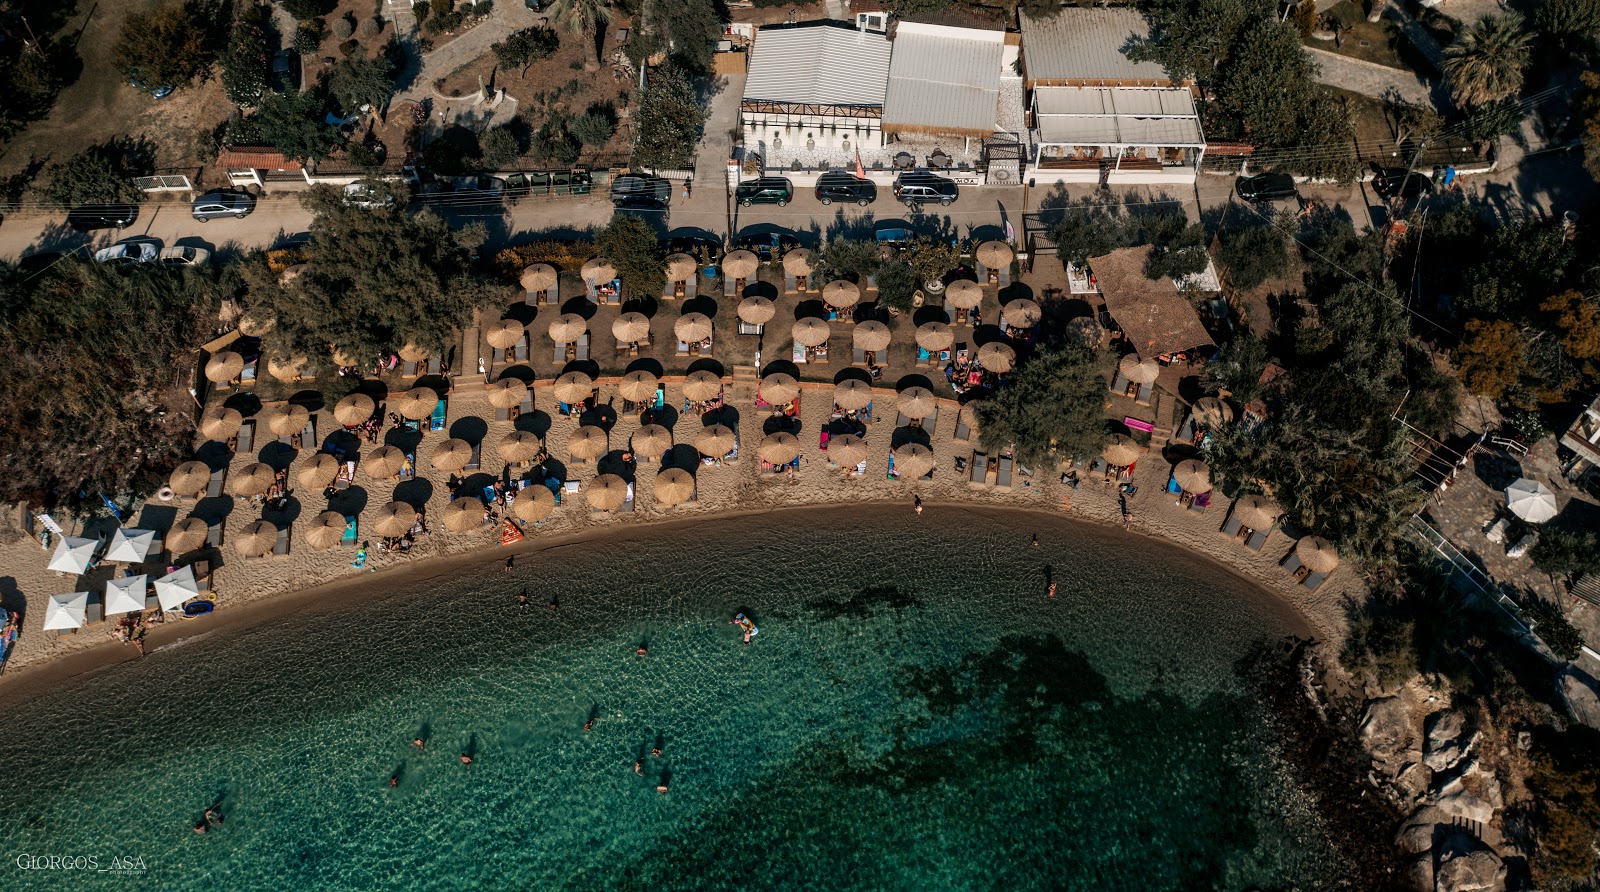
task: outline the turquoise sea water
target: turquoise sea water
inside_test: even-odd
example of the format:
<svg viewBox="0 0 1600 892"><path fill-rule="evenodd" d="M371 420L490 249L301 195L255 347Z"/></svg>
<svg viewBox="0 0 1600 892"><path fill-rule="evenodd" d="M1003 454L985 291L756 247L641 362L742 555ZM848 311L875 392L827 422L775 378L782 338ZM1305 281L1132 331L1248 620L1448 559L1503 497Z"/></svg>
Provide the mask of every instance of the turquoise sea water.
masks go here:
<svg viewBox="0 0 1600 892"><path fill-rule="evenodd" d="M514 574L486 565L429 590L402 590L187 643L77 682L8 710L0 743L0 824L6 888L126 887L128 877L15 866L17 854L139 858L143 883L167 890L394 889L1222 889L1327 887L1342 867L1232 667L1254 642L1279 638L1293 621L1243 582L1156 542L1028 514L900 507L779 513L643 531L521 558ZM221 801L226 824L202 837L189 828L212 801ZM762 630L747 647L727 620L742 607ZM525 586L536 604L525 612L511 602Z"/></svg>

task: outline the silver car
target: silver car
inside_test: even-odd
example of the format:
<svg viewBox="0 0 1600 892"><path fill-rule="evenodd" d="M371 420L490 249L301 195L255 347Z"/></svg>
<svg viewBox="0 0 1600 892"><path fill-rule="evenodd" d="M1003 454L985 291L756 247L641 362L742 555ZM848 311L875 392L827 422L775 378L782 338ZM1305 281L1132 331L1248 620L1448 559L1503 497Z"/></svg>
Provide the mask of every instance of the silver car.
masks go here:
<svg viewBox="0 0 1600 892"><path fill-rule="evenodd" d="M203 265L208 262L211 252L204 248L185 246L174 246L161 249L158 260L164 266L174 267L195 266Z"/></svg>
<svg viewBox="0 0 1600 892"><path fill-rule="evenodd" d="M195 220L202 222L215 218L242 218L253 212L255 205L255 198L247 193L223 191L206 192L196 199L192 206L192 213Z"/></svg>
<svg viewBox="0 0 1600 892"><path fill-rule="evenodd" d="M156 244L146 241L124 242L97 251L93 256L97 262L118 264L151 262L157 259L158 249Z"/></svg>

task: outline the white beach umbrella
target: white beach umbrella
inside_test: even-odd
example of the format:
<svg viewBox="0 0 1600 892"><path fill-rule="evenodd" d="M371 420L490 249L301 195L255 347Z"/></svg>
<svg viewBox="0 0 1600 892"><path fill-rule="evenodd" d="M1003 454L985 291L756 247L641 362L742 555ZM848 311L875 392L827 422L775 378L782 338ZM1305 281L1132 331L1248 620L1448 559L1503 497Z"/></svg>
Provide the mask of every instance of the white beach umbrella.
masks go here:
<svg viewBox="0 0 1600 892"><path fill-rule="evenodd" d="M98 540L77 537L65 536L59 541L47 569L55 571L74 574L86 573L93 560L94 553L98 546Z"/></svg>
<svg viewBox="0 0 1600 892"><path fill-rule="evenodd" d="M1556 516L1558 509L1554 493L1543 484L1529 478L1520 478L1506 489L1507 508L1518 517L1530 523L1543 523Z"/></svg>
<svg viewBox="0 0 1600 892"><path fill-rule="evenodd" d="M156 533L151 530L117 528L103 559L129 563L139 563L146 559L154 544Z"/></svg>
<svg viewBox="0 0 1600 892"><path fill-rule="evenodd" d="M105 615L111 615L142 611L145 606L147 587L147 575L141 574L136 576L108 580L105 589Z"/></svg>
<svg viewBox="0 0 1600 892"><path fill-rule="evenodd" d="M66 594L53 595L47 604L43 630L67 630L80 628L85 624L89 592L75 592Z"/></svg>
<svg viewBox="0 0 1600 892"><path fill-rule="evenodd" d="M154 586L161 608L167 611L178 610L185 602L199 595L198 585L192 566L185 566L156 580Z"/></svg>

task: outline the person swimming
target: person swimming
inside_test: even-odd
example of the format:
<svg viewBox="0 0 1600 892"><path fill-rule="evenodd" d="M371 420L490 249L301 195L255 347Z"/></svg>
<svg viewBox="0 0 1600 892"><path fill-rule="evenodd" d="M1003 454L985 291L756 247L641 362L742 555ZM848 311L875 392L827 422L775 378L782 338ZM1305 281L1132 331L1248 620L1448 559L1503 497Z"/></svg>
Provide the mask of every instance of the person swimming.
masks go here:
<svg viewBox="0 0 1600 892"><path fill-rule="evenodd" d="M739 626L743 631L743 638L742 643L748 644L753 636L759 633L758 627L748 618L742 612L737 614L733 620L728 623Z"/></svg>
<svg viewBox="0 0 1600 892"><path fill-rule="evenodd" d="M597 719L591 716L586 722L583 727L583 731L591 731Z"/></svg>
<svg viewBox="0 0 1600 892"><path fill-rule="evenodd" d="M642 760L639 760L634 763L634 772L636 775L643 776L643 764Z"/></svg>
<svg viewBox="0 0 1600 892"><path fill-rule="evenodd" d="M209 826L207 822L203 819L197 820L193 826L193 832L197 834L204 834L208 832Z"/></svg>
<svg viewBox="0 0 1600 892"><path fill-rule="evenodd" d="M388 786L391 788L397 788L399 784L399 774L394 774L388 780Z"/></svg>
<svg viewBox="0 0 1600 892"><path fill-rule="evenodd" d="M462 764L469 767L473 764L473 758L469 755L463 752L459 757Z"/></svg>
<svg viewBox="0 0 1600 892"><path fill-rule="evenodd" d="M420 737L413 739L412 745L416 747L420 751L425 751L425 741Z"/></svg>

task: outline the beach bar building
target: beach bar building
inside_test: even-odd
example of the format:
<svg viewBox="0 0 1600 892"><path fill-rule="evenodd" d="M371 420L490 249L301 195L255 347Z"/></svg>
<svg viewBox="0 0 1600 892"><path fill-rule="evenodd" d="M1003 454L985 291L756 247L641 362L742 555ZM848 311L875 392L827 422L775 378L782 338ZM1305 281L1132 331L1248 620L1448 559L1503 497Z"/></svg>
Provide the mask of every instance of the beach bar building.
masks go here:
<svg viewBox="0 0 1600 892"><path fill-rule="evenodd" d="M755 152L765 167L777 171L797 162L805 166L854 164L854 153L859 149L866 158L883 145L883 115L890 60L890 44L884 33L825 20L758 29L751 54L740 110L746 160Z"/></svg>
<svg viewBox="0 0 1600 892"><path fill-rule="evenodd" d="M1215 345L1213 340L1192 304L1171 279L1148 279L1144 272L1151 250L1150 245L1121 249L1090 259L1089 265L1102 296L1104 311L1140 356L1168 361L1191 349Z"/></svg>

